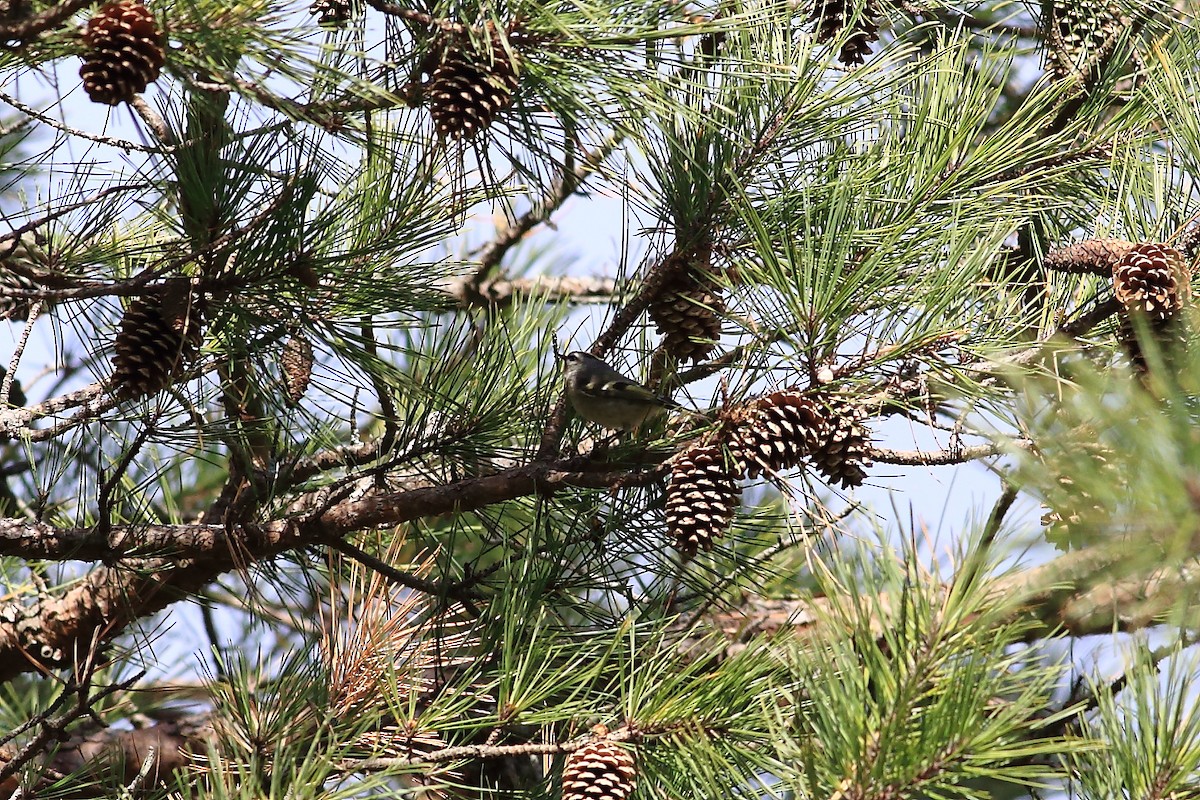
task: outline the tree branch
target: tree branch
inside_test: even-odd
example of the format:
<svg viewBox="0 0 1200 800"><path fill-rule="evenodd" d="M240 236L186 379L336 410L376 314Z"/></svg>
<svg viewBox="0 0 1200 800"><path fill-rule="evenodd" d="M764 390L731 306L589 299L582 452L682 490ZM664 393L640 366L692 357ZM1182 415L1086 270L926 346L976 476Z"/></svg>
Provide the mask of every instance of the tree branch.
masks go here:
<svg viewBox="0 0 1200 800"><path fill-rule="evenodd" d="M94 0L67 0L62 3L51 7L21 22L0 24L0 41L23 43L45 31L58 25L77 12L93 4Z"/></svg>
<svg viewBox="0 0 1200 800"><path fill-rule="evenodd" d="M632 473L627 470L606 471L582 458L566 462L537 463L516 467L489 476L397 492L383 492L341 502L307 517L298 501L296 516L260 525L200 525L114 526L106 537L96 527L63 529L17 520L0 520L0 554L31 558L95 560L106 561L60 595L40 597L31 605L10 604L0 608L0 683L44 665L56 666L96 636L104 642L120 634L130 623L198 592L222 573L298 548L324 543L353 531L394 525L422 517L475 510L484 506L568 487L601 489L651 483L659 477L660 467Z"/></svg>

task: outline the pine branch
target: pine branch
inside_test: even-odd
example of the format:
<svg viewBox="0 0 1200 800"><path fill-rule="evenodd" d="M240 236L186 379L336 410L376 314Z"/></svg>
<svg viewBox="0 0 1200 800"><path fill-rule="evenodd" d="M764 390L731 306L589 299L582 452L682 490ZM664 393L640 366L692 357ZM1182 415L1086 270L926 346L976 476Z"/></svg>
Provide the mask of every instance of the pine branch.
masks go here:
<svg viewBox="0 0 1200 800"><path fill-rule="evenodd" d="M93 705L99 701L118 692L129 689L141 679L144 673L140 672L118 683L104 687L94 692L91 688L94 664L87 668L82 677L68 681L61 692L62 697L74 696L75 702L70 709L56 716L45 714L37 721L38 732L24 746L0 767L0 782L7 780L31 760L50 747L59 739L65 737L68 726L84 715L95 715Z"/></svg>
<svg viewBox="0 0 1200 800"><path fill-rule="evenodd" d="M953 447L938 451L900 450L872 447L867 450L870 459L876 462L899 465L922 466L950 465L966 463L984 458L1008 454L1014 449L1030 449L1035 445L1031 440L1017 439L1000 444L987 444L965 447Z"/></svg>
<svg viewBox="0 0 1200 800"><path fill-rule="evenodd" d="M1200 570L1161 569L1131 578L1123 574L1138 569L1131 565L1127 546L1119 542L1063 555L1046 564L989 581L984 590L1005 612L996 622L1033 621L1039 626L1028 633L1032 638L1053 630L1077 637L1143 630L1164 622L1190 592L1200 591ZM746 632L773 632L788 626L801 636L810 635L830 618L834 599L823 597L796 600L765 598L747 594L736 608L711 613L705 622L729 638L744 643ZM866 607L892 609L901 607L902 597L882 596ZM871 619L871 630L883 630L893 622L886 619ZM947 596L954 589L954 583L945 583L930 590ZM1135 603L1145 613L1134 615L1127 612Z"/></svg>
<svg viewBox="0 0 1200 800"><path fill-rule="evenodd" d="M65 0L65 2L51 7L25 20L8 23L0 23L0 41L22 45L43 32L58 26L75 13L93 4L94 0Z"/></svg>
<svg viewBox="0 0 1200 800"><path fill-rule="evenodd" d="M608 466L577 459L566 462L537 462L479 478L399 492L376 492L363 498L342 501L311 516L304 516L302 502L295 506L295 516L261 525L114 526L107 537L96 528L57 529L43 524L8 520L0 521L0 554L32 558L101 560L114 565L98 567L57 597L44 597L25 607L9 605L0 620L0 683L39 666L24 655L34 643L47 652L72 653L80 643L98 635L104 642L121 633L129 624L200 591L222 573L293 550L328 541L354 531L390 526L422 517L464 512L513 499L558 491L568 487L599 489L650 484L660 478L660 467L636 473L596 469ZM150 550L171 554L160 558L129 559L127 554Z"/></svg>

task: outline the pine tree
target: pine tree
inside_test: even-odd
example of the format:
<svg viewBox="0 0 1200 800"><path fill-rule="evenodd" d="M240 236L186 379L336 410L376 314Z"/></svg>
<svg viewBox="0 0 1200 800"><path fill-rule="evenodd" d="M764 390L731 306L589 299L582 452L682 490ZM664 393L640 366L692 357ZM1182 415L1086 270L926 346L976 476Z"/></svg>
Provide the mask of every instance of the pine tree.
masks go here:
<svg viewBox="0 0 1200 800"><path fill-rule="evenodd" d="M1191 3L1005 2L484 0L425 3L289 0L0 1L0 297L7 340L0 372L0 797L330 798L649 798L1200 797L1196 560L1200 555L1200 362L1192 287L1200 253L1200 33ZM615 436L571 414L555 353L566 345L594 353L681 406Z"/></svg>

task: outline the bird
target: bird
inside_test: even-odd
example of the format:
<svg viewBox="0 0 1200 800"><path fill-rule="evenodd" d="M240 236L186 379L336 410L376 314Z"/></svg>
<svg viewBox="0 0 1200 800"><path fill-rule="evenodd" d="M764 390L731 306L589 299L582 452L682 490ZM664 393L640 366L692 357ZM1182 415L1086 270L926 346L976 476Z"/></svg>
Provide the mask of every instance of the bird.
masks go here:
<svg viewBox="0 0 1200 800"><path fill-rule="evenodd" d="M572 406L580 416L605 428L622 431L634 430L654 412L666 408L681 408L678 403L658 395L636 381L622 374L601 359L583 351L573 351L559 357L564 363L564 385L566 394Z"/></svg>

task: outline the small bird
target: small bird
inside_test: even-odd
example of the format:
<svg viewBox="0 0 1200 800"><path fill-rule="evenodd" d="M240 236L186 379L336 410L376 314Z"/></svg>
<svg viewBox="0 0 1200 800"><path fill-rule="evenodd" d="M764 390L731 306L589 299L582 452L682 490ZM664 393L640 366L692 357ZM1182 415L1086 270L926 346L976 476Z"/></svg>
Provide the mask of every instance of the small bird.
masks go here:
<svg viewBox="0 0 1200 800"><path fill-rule="evenodd" d="M566 394L571 404L579 415L606 428L627 431L637 428L651 413L663 408L680 408L679 404L658 395L632 379L622 374L597 357L582 351L574 351L558 357L565 362L564 381Z"/></svg>

